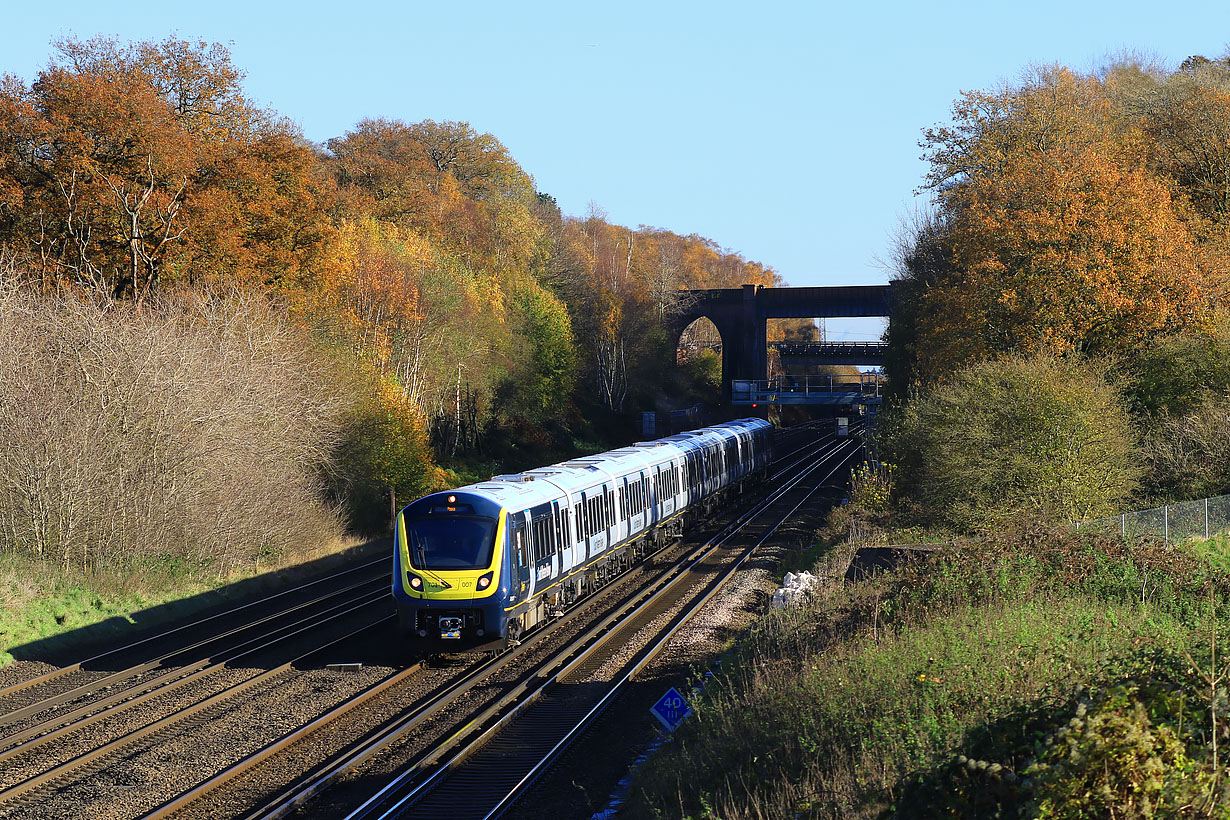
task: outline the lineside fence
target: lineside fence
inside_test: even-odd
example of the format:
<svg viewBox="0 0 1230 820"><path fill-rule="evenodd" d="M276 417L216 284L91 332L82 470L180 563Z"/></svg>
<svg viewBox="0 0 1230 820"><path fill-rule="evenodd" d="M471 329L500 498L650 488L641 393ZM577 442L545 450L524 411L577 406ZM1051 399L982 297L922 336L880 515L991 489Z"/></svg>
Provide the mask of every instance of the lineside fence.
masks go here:
<svg viewBox="0 0 1230 820"><path fill-rule="evenodd" d="M1164 539L1167 543L1194 538L1207 538L1230 530L1230 496L1220 496L1196 501L1184 502L1078 523L1077 528L1082 530L1089 529L1105 532L1118 532L1126 538L1145 537L1156 537Z"/></svg>

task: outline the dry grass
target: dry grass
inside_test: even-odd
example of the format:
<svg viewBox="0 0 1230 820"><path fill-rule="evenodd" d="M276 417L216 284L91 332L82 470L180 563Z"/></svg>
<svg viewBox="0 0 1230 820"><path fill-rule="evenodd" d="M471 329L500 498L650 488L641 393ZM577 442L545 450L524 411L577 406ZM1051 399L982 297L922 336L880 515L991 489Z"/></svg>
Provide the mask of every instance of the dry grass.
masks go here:
<svg viewBox="0 0 1230 820"><path fill-rule="evenodd" d="M224 578L256 561L276 562L285 551L314 551L318 543L341 537L340 517L322 500L322 471L327 471L349 400L328 376L330 366L301 332L259 297L235 294L165 300L136 313L130 306L65 294L46 296L18 288L11 277L0 289L0 429L5 433L0 455L0 552L83 572L122 572L149 576L192 574Z"/></svg>

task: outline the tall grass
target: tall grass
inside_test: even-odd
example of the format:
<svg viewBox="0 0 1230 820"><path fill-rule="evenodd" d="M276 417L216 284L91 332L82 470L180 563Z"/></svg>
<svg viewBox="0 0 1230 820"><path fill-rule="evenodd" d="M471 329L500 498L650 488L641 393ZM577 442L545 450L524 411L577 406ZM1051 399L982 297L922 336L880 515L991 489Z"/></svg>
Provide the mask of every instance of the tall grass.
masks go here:
<svg viewBox="0 0 1230 820"><path fill-rule="evenodd" d="M1136 813L1122 809L1116 817L1145 816L1143 804L1165 816L1166 793L1213 812L1226 806L1210 781L1210 692L1200 676L1220 663L1209 654L1210 634L1227 633L1223 610L1230 578L1184 551L1151 544L1135 547L1091 536L1037 532L943 548L931 560L841 590L804 608L775 612L759 622L721 677L707 687L695 716L642 771L633 786L629 816L750 818L1108 816L1103 807L1137 799ZM1077 735L1061 735L1079 702L1089 715L1118 716L1095 724L1076 757L1093 748L1118 748L1106 736L1111 725L1123 729L1123 748L1156 769L1160 761L1187 760L1171 780L1130 779L1101 803L1099 773L1090 774L1089 798L1071 814L1053 804L1055 794L1076 794L1083 780L1048 767ZM1169 732L1169 759L1159 750L1158 732ZM1081 770L1064 756L1069 771Z"/></svg>

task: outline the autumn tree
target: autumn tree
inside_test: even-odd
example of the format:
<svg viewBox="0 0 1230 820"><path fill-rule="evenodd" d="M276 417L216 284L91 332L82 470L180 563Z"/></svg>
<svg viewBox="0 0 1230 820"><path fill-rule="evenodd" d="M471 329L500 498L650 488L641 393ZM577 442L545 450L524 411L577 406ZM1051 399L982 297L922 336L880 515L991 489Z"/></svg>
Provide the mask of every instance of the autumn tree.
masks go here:
<svg viewBox="0 0 1230 820"><path fill-rule="evenodd" d="M25 251L31 266L47 281L83 283L141 303L163 278L264 283L296 278L328 232L324 222L330 206L329 182L318 174L312 151L286 122L252 106L241 92L242 72L234 67L224 46L171 39L125 45L107 38L61 40L51 64L29 86L10 76L0 85L0 187L8 204L0 213L0 241Z"/></svg>
<svg viewBox="0 0 1230 820"><path fill-rule="evenodd" d="M524 273L530 265L540 239L541 227L532 214L538 199L530 176L514 161L506 148L492 135L479 133L466 123L425 121L411 125L396 120L363 120L352 132L328 142L342 190L354 193L356 204L376 217L412 227L475 270L484 269L492 274Z"/></svg>
<svg viewBox="0 0 1230 820"><path fill-rule="evenodd" d="M1224 61L1192 60L1184 69L1135 87L1133 94L1121 101L1127 113L1134 116L1149 140L1151 165L1161 174L1174 180L1179 190L1187 196L1198 213L1214 222L1223 223L1230 217L1230 64Z"/></svg>
<svg viewBox="0 0 1230 820"><path fill-rule="evenodd" d="M1110 105L1097 80L1055 69L1040 71L1016 89L964 95L955 107L955 125L929 131L925 143L932 166L928 184L935 192L946 257L945 268L906 307L917 339L926 340L915 351L918 374L927 379L943 375L961 364L1008 351L1114 351L1131 349L1152 335L1193 324L1208 304L1199 255L1189 228L1177 215L1169 189L1148 173L1139 141L1116 131Z"/></svg>

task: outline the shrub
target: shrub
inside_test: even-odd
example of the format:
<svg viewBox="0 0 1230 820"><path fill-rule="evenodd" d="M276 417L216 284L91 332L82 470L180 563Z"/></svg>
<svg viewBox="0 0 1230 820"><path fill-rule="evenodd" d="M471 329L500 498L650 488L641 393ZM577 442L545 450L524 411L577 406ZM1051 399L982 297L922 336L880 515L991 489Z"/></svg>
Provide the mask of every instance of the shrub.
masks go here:
<svg viewBox="0 0 1230 820"><path fill-rule="evenodd" d="M1193 407L1180 415L1160 417L1151 428L1145 450L1151 470L1147 483L1152 494L1168 500L1205 498L1230 493L1230 394L1215 395L1206 393Z"/></svg>
<svg viewBox="0 0 1230 820"><path fill-rule="evenodd" d="M1209 323L1208 329L1164 337L1155 341L1124 361L1120 367L1121 388L1132 410L1142 414L1181 416L1199 407L1210 394L1224 396L1230 389L1230 324L1222 318Z"/></svg>
<svg viewBox="0 0 1230 820"><path fill-rule="evenodd" d="M390 522L390 490L398 507L445 485L446 479L432 461L426 432L408 397L393 384L374 373L369 372L352 379L354 394L359 397L346 417L342 439L337 455L337 469L331 489L335 498L346 506L351 523L361 532L386 533Z"/></svg>
<svg viewBox="0 0 1230 820"><path fill-rule="evenodd" d="M244 564L340 534L340 519L323 500L319 468L330 461L348 398L326 378L327 365L307 338L261 297L240 295L165 300L141 310L107 301L96 304L72 295L49 297L12 289L0 294L0 427L6 434L0 453L0 550L87 571L102 569L142 573L169 562L223 576Z"/></svg>
<svg viewBox="0 0 1230 820"><path fill-rule="evenodd" d="M969 531L1023 519L1076 521L1112 512L1135 488L1141 473L1129 419L1116 394L1096 371L1075 357L1012 355L970 366L931 391L914 397L897 423L886 433L884 451L904 469L903 483L934 519Z"/></svg>

